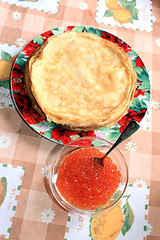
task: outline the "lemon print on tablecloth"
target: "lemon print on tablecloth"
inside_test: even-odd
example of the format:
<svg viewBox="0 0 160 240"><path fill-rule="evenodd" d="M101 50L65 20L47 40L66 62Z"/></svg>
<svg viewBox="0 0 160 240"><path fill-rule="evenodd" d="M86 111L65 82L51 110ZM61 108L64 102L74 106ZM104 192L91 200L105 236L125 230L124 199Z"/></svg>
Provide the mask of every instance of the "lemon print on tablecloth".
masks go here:
<svg viewBox="0 0 160 240"><path fill-rule="evenodd" d="M11 69L16 57L18 56L16 55L12 57L11 56L9 53L2 51L1 52L0 67L0 81L4 81L9 79L10 77L10 75Z"/></svg>
<svg viewBox="0 0 160 240"><path fill-rule="evenodd" d="M122 24L131 22L132 18L132 14L131 13L128 9L122 8L120 9L118 9L114 11L113 16L114 20Z"/></svg>
<svg viewBox="0 0 160 240"><path fill-rule="evenodd" d="M108 9L105 11L104 16L105 17L113 17L114 20L122 25L124 24L131 23L133 24L133 20L138 20L138 10L136 7L136 0L129 1L127 0L105 0L105 4Z"/></svg>
<svg viewBox="0 0 160 240"><path fill-rule="evenodd" d="M123 222L123 212L121 206L121 201L117 206L108 212L104 213L105 214L95 216L92 218L91 219L91 226L90 232L91 230L92 239L97 240L115 240L120 233L122 228Z"/></svg>
<svg viewBox="0 0 160 240"><path fill-rule="evenodd" d="M106 3L107 8L113 11L118 9L122 7L121 6L117 1L118 0L105 0L105 5Z"/></svg>
<svg viewBox="0 0 160 240"><path fill-rule="evenodd" d="M134 214L130 205L129 201L128 201L131 195L124 195L122 198L126 199L123 202L123 207L121 201L112 209L109 211L103 214L91 217L90 222L90 232L91 240L115 240L121 232L124 237L126 234L131 228L134 222ZM119 191L112 197L114 198L109 201L112 201L121 195L121 191Z"/></svg>

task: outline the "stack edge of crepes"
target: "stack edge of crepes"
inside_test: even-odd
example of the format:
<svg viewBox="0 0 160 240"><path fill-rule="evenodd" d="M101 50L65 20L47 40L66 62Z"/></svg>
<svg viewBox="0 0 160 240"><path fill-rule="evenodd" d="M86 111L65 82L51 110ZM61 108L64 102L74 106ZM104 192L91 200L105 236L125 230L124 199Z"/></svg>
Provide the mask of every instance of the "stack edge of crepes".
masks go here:
<svg viewBox="0 0 160 240"><path fill-rule="evenodd" d="M25 89L31 100L35 109L44 117L49 121L52 121L66 128L73 130L91 130L113 125L126 114L133 98L136 86L137 76L132 66L131 60L118 45L91 33L75 32L68 32L57 36L53 35L30 56L25 66L25 73L24 77L25 85Z"/></svg>

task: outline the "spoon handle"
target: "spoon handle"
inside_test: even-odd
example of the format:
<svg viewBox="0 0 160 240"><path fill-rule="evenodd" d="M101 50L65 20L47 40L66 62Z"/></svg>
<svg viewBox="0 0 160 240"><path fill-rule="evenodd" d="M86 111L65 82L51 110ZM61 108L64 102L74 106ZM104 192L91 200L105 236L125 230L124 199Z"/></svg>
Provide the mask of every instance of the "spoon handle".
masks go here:
<svg viewBox="0 0 160 240"><path fill-rule="evenodd" d="M131 120L122 133L117 140L105 155L104 157L108 155L112 150L122 142L125 140L138 130L140 126L139 125L135 120Z"/></svg>

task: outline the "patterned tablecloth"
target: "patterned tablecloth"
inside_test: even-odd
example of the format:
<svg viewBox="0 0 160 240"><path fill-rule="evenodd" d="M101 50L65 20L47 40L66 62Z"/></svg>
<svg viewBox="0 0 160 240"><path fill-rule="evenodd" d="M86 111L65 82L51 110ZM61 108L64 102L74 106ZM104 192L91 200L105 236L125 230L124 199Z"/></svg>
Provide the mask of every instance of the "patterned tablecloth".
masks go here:
<svg viewBox="0 0 160 240"><path fill-rule="evenodd" d="M160 212L160 149L159 145L160 137L160 112L159 108L160 96L160 86L159 82L160 68L160 0L154 0L83 0L0 0L0 7L0 121L0 240L8 239L13 240L26 240L30 239L39 240L103 240L108 239L144 240L160 240L160 224L159 220ZM86 216L80 216L69 213L59 206L48 193L48 168L46 162L51 151L61 150L62 145L48 140L39 135L29 127L21 118L15 109L12 102L9 87L9 79L11 68L16 56L22 50L25 45L42 33L54 28L74 25L90 26L104 30L117 36L133 48L137 52L144 62L150 77L151 89L151 97L147 112L141 122L139 131L122 143L119 147L126 159L129 169L129 181L127 189L120 203L108 213L90 218ZM136 60L136 66L141 67L141 61ZM99 137L105 137L101 131ZM40 37L35 41L42 41Z"/></svg>

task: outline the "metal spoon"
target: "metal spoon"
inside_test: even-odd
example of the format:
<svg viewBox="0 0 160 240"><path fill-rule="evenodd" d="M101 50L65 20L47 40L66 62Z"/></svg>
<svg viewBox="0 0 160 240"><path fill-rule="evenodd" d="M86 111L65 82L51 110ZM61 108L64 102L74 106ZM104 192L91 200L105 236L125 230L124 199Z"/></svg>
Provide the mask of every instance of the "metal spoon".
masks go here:
<svg viewBox="0 0 160 240"><path fill-rule="evenodd" d="M92 158L97 161L99 161L97 162L103 166L104 166L104 158L116 147L122 142L125 140L138 130L140 126L139 125L135 120L131 120L124 130L121 134L117 140L107 152L102 158Z"/></svg>

